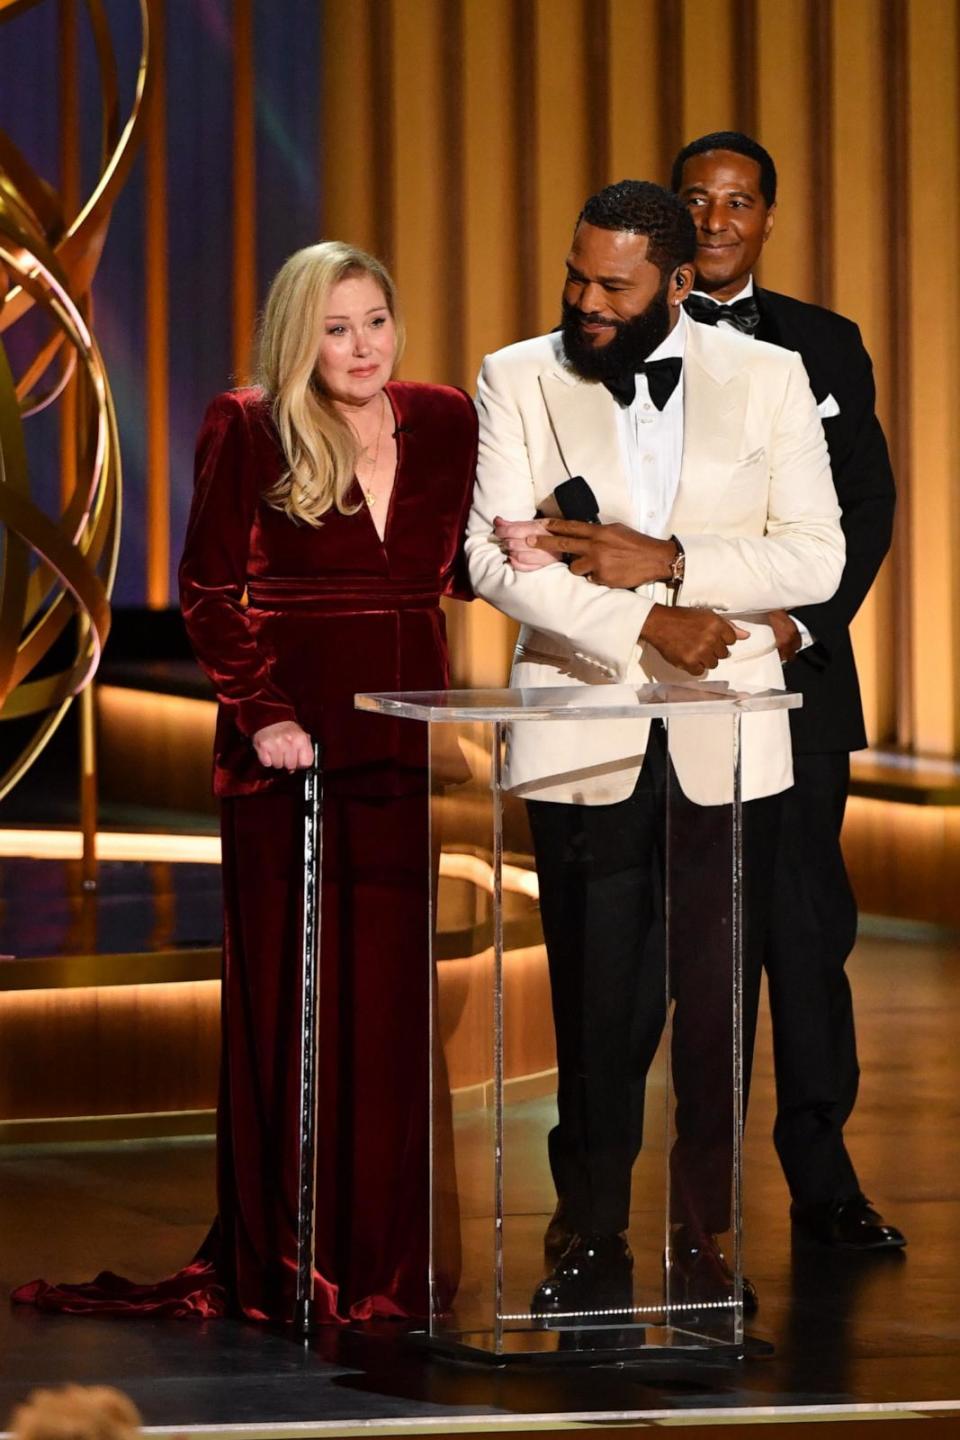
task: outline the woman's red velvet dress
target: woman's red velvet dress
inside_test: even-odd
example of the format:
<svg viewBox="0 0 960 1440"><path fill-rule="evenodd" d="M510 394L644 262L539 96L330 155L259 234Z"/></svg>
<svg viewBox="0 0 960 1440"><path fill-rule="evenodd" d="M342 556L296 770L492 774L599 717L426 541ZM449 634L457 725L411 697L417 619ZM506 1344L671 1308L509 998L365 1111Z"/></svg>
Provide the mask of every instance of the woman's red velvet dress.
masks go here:
<svg viewBox="0 0 960 1440"><path fill-rule="evenodd" d="M218 1122L218 1221L195 1263L159 1285L136 1286L106 1273L90 1285L27 1285L14 1297L62 1312L209 1314L238 1310L253 1319L290 1320L294 1301L298 1114L299 914L302 858L302 778L262 768L250 737L268 724L293 719L323 743L324 792L316 1303L321 1319L424 1315L428 1307L428 837L423 728L355 711L356 691L444 689L449 679L441 595L458 589L461 542L476 464L476 418L465 394L447 387L395 382L386 389L396 419L398 459L383 542L365 505L349 516L330 510L319 528L293 522L261 498L282 471L283 459L265 397L255 389L221 394L207 412L198 442L196 487L180 574L182 611L194 649L219 698L213 785L221 800L224 892L223 1062Z"/></svg>

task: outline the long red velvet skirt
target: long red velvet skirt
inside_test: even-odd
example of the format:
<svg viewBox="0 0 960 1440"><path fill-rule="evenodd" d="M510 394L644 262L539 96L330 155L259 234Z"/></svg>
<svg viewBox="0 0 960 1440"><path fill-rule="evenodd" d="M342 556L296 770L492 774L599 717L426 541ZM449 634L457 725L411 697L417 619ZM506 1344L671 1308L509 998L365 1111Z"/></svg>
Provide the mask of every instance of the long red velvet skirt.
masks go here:
<svg viewBox="0 0 960 1440"><path fill-rule="evenodd" d="M428 1181L428 847L425 797L422 793L383 800L329 795L325 798L318 1090L317 1305L320 1316L427 1314ZM219 1122L218 1176L222 1273L242 1310L253 1318L291 1318L295 1283L299 1068L299 919L303 845L302 804L287 794L271 793L223 801L223 850L225 913L224 1063Z"/></svg>
<svg viewBox="0 0 960 1440"><path fill-rule="evenodd" d="M428 1302L428 1005L429 867L427 800L423 791L387 798L330 794L325 797L319 1040L318 1189L315 1296L318 1319L425 1316ZM296 1270L296 1204L298 1161L300 910L304 813L298 784L290 789L222 800L223 881L225 906L222 1079L218 1118L218 1220L194 1264L157 1285L138 1286L105 1272L89 1285L24 1285L13 1297L51 1311L208 1315L238 1311L254 1320L292 1319ZM442 1289L455 1285L456 1256L448 1253Z"/></svg>

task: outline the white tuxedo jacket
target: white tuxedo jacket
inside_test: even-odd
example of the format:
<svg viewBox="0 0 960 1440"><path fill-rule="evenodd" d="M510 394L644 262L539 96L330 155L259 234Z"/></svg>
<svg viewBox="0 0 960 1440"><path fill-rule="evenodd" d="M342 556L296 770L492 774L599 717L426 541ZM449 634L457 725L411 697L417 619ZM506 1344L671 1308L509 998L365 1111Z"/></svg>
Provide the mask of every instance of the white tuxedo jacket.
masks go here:
<svg viewBox="0 0 960 1440"><path fill-rule="evenodd" d="M826 601L838 586L844 563L844 543L824 435L800 356L727 329L690 323L684 358L684 431L681 476L668 528L684 545L687 563L680 603L739 615ZM512 345L485 358L478 382L480 441L477 484L467 531L467 552L474 591L522 625L510 683L518 687L692 681L638 639L653 600L646 595L594 585L559 562L532 572L514 572L492 534L495 515L514 521L559 513L552 492L566 478L582 474L597 497L601 522L635 523L617 430L615 402L602 384L581 381L564 363L560 334L554 333ZM505 782L530 798L604 805L626 798L635 787L649 726L641 721L518 723L511 728ZM730 738L725 721L672 721L670 748L681 786L696 803L715 804L730 800ZM793 783L787 712L744 715L742 736L743 798L774 794ZM749 623L750 634L706 678L742 690L783 688L782 669L769 626ZM668 601L666 587L656 587L656 599Z"/></svg>

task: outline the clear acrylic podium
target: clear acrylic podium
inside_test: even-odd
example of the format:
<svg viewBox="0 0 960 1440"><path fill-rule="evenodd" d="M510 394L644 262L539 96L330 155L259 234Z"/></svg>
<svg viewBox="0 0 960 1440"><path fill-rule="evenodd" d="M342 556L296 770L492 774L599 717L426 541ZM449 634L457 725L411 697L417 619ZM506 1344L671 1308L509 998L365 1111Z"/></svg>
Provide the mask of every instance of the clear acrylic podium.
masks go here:
<svg viewBox="0 0 960 1440"><path fill-rule="evenodd" d="M431 1311L423 1343L445 1354L488 1361L726 1357L745 1353L741 1252L742 984L741 738L747 726L762 745L764 725L783 725L801 697L784 692L738 693L719 683L357 695L357 708L428 727L431 913L426 919L431 967ZM656 844L643 863L653 907L625 1006L606 1007L590 989L590 976L550 972L568 937L549 924L554 955L548 956L540 910L541 885L564 905L564 877L542 856L538 875L527 802L549 794L560 754L565 785L589 798L591 781L624 763L600 757L640 755L650 745L659 751L662 780L653 798ZM595 1195L608 1157L627 1167L629 1259L545 1310L539 1288L553 1266L544 1258L544 1234L557 1200L558 1174L577 1174L578 1194ZM558 1071L551 991L561 986L565 1036L600 1026L599 1067L569 1048ZM690 1237L715 1236L725 1270L689 1244ZM629 873L616 890L624 907L633 903ZM604 1069L608 1092L598 1089L590 1067ZM558 1125L558 1082L567 1121Z"/></svg>

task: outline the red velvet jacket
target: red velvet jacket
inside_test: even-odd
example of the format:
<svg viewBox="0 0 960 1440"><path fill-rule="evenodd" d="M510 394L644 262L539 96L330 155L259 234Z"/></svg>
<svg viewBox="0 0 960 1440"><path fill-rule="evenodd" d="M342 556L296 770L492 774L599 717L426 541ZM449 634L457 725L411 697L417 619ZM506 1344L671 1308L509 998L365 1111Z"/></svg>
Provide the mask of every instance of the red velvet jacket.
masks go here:
<svg viewBox="0 0 960 1440"><path fill-rule="evenodd" d="M214 760L214 791L221 796L245 794L289 784L290 778L259 766L250 738L260 727L293 718L324 744L324 769L351 785L380 787L388 770L423 763L423 737L418 726L356 712L352 701L356 691L440 689L449 682L442 594L468 594L462 562L462 538L475 475L477 424L472 402L459 389L395 381L386 388L397 425L397 470L383 543L365 504L350 516L330 509L319 528L293 522L261 498L285 465L266 398L256 389L226 392L210 404L198 439L195 490L180 571L181 606L190 641L220 700Z"/></svg>

